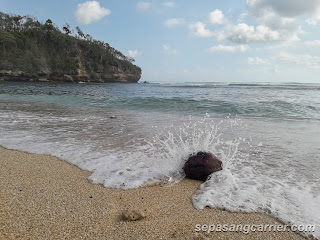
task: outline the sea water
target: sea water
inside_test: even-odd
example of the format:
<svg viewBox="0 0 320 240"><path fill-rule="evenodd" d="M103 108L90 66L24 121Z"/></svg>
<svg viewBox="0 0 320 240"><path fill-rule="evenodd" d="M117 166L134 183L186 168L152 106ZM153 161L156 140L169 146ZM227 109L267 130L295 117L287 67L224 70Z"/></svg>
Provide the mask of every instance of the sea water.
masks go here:
<svg viewBox="0 0 320 240"><path fill-rule="evenodd" d="M263 212L275 217L286 223L295 224L316 224L314 236L320 237L320 84L303 84L293 83L271 84L204 83L161 83L139 84L66 84L44 83L0 83L0 146L37 153L54 155L92 173L89 179L92 183L98 183L108 187L128 189L159 182L178 183L184 176L182 167L189 155L198 151L210 151L223 161L223 170L213 174L201 187L193 197L194 206L199 209L210 207L225 209L231 211Z"/></svg>

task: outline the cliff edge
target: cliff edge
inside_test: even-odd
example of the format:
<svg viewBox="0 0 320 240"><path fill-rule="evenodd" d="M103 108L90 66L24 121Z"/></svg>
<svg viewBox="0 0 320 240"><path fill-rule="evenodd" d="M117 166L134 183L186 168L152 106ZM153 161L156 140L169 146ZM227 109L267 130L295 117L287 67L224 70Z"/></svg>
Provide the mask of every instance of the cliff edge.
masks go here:
<svg viewBox="0 0 320 240"><path fill-rule="evenodd" d="M35 18L28 16L11 15L0 12L0 81L40 81L85 82L126 82L134 83L138 82L141 77L141 68L133 64L134 59L124 55L119 51L113 48L107 43L93 39L89 34L85 35L78 26L75 34L68 24L62 27L62 31L48 19L45 23L41 23Z"/></svg>

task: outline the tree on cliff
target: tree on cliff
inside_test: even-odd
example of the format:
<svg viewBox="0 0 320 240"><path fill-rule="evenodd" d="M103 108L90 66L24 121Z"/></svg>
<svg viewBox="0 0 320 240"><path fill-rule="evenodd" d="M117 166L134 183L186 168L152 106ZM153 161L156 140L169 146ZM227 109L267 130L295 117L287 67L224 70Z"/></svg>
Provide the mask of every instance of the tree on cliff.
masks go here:
<svg viewBox="0 0 320 240"><path fill-rule="evenodd" d="M64 33L68 35L72 33L71 29L70 31L70 26L67 22L63 27L63 30L66 32Z"/></svg>
<svg viewBox="0 0 320 240"><path fill-rule="evenodd" d="M5 32L2 30L0 30L0 43L3 47L3 54L6 55L6 46L10 46L10 44L14 44L15 43L15 39L14 36L9 33Z"/></svg>

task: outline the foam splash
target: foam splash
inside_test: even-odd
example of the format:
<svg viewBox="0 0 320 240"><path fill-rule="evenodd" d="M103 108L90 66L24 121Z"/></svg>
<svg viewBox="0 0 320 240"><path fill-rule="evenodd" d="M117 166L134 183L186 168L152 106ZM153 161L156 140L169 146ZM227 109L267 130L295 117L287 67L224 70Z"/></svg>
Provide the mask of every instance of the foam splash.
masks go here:
<svg viewBox="0 0 320 240"><path fill-rule="evenodd" d="M106 165L104 160L99 165L90 160L90 165L99 166L89 169L93 172L89 179L92 183L98 183L102 184L106 187L113 187L125 189L134 188L145 185L161 182L172 184L179 182L184 178L183 166L189 155L196 152L201 151L210 152L214 154L222 161L224 168L229 168L233 163L235 159L243 159L246 154L245 151L239 151L240 144L250 146L249 141L232 132L233 128L242 124L241 120L237 119L232 120L228 118L223 120L215 121L208 114L200 119L190 116L188 120L179 125L176 123L169 126L159 127L153 126L149 139L145 145L141 146L137 149L131 149L129 153L119 152L113 152L114 159L111 160L116 164Z"/></svg>
<svg viewBox="0 0 320 240"><path fill-rule="evenodd" d="M180 181L185 175L182 170L183 166L189 155L201 151L210 152L217 156L223 163L223 168L227 169L239 155L244 155L238 149L240 143L245 143L245 139L236 135L232 140L227 136L228 141L225 139L226 131L230 132L234 126L241 125L241 121L238 119L233 120L227 119L219 121L218 124L212 120L208 114L200 120L195 120L195 118L190 116L189 121L177 127L173 125L166 127L159 131L156 126L154 131L158 133L149 141L150 149L152 149L153 167L160 174L166 176L166 179L173 183Z"/></svg>

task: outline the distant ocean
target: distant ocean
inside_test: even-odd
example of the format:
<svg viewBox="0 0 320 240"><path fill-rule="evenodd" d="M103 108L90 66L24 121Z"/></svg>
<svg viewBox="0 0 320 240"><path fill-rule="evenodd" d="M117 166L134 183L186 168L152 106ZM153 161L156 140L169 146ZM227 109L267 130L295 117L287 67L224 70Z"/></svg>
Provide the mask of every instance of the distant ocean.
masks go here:
<svg viewBox="0 0 320 240"><path fill-rule="evenodd" d="M107 187L113 187L127 189L162 181L172 184L179 182L183 177L182 167L188 155L197 151L210 151L222 160L224 170L214 174L193 197L194 206L200 209L206 206L225 209L232 211L263 212L290 224L316 224L315 236L320 238L320 84L280 83L276 84L266 83L261 84L217 83L160 83L138 84L86 84L28 83L2 83L0 85L0 145L9 148L44 154L51 154L92 173L89 179L92 183L100 183Z"/></svg>

